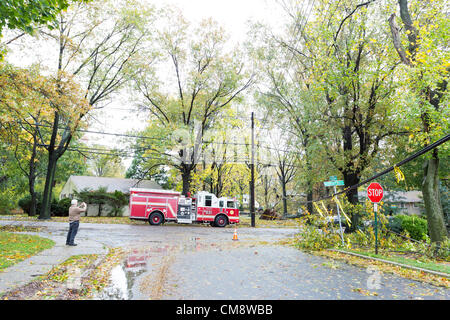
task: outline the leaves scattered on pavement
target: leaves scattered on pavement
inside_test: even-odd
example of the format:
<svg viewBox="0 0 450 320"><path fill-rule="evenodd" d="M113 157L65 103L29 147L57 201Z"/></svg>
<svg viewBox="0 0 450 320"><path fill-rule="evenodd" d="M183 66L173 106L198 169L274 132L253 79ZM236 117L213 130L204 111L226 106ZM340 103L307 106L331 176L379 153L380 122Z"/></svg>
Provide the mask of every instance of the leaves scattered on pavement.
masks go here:
<svg viewBox="0 0 450 320"><path fill-rule="evenodd" d="M73 280L81 282L81 272L93 264L97 257L97 255L78 255L70 258L63 263L54 267L46 274L37 278L31 282L14 289L8 292L1 297L4 300L69 300L80 299L80 295L81 291L73 287L68 285L68 281ZM73 279L73 270L79 270L80 274L78 279Z"/></svg>
<svg viewBox="0 0 450 320"><path fill-rule="evenodd" d="M17 225L2 225L4 226L0 226L0 231L9 232L39 232L46 228L44 227L31 226Z"/></svg>
<svg viewBox="0 0 450 320"><path fill-rule="evenodd" d="M82 300L91 298L108 284L110 272L115 265L123 260L123 249L119 248L112 248L107 255L103 257L95 254L73 256L63 263L58 265L51 269L48 273L25 285L19 287L3 295L0 299L9 300Z"/></svg>
<svg viewBox="0 0 450 320"><path fill-rule="evenodd" d="M442 277L428 273L416 270L408 269L398 266L387 264L379 261L371 260L366 259L341 253L333 251L324 250L317 252L312 252L315 254L338 260L342 260L349 264L354 265L365 268L369 266L375 266L379 268L382 272L395 274L396 275L413 280L429 283L438 286L448 288L450 287L450 282L448 278Z"/></svg>

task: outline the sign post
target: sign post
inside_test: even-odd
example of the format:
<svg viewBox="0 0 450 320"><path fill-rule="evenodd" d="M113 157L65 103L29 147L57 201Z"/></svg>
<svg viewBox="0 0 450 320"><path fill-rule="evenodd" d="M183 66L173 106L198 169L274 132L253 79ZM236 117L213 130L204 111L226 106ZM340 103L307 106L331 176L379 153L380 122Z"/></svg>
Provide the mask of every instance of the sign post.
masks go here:
<svg viewBox="0 0 450 320"><path fill-rule="evenodd" d="M377 183L371 183L367 189L367 194L369 199L370 199L374 206L374 210L375 230L375 254L378 254L378 232L377 211L377 205L381 200L383 197L383 189L381 185Z"/></svg>
<svg viewBox="0 0 450 320"><path fill-rule="evenodd" d="M339 185L344 185L344 181L342 180L337 180L337 177L335 176L331 176L330 179L330 181L325 181L324 184L326 187L333 186L334 190L334 194L336 194L336 186ZM342 226L340 214L339 206L336 202L337 209L337 213L339 221L340 231L342 245L344 245L343 231Z"/></svg>

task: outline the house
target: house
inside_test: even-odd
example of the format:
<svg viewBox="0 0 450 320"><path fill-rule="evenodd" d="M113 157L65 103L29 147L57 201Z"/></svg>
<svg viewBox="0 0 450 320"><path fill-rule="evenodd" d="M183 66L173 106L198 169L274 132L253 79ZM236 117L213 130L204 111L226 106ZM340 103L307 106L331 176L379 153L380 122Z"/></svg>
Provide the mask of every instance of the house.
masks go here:
<svg viewBox="0 0 450 320"><path fill-rule="evenodd" d="M423 211L423 200L421 191L383 191L383 202L389 205L391 211L397 214L417 215L421 215ZM363 202L368 199L366 191L358 191L358 197L360 202Z"/></svg>
<svg viewBox="0 0 450 320"><path fill-rule="evenodd" d="M242 205L245 207L249 207L250 205L250 196L247 194L243 194L242 197ZM255 208L260 208L260 207L259 203L258 203L255 198Z"/></svg>
<svg viewBox="0 0 450 320"><path fill-rule="evenodd" d="M86 176L70 176L69 178L63 187L59 197L59 199L68 198L73 198L75 191L79 192L86 189L93 190L97 190L102 187L106 188L107 192L119 191L129 195L130 188L160 189L163 189L157 182L149 180L128 179L104 177ZM97 216L99 208L97 204L88 204L87 216ZM122 216L128 216L129 214L128 206L125 206L122 210ZM109 208L106 207L102 209L101 215L106 215Z"/></svg>

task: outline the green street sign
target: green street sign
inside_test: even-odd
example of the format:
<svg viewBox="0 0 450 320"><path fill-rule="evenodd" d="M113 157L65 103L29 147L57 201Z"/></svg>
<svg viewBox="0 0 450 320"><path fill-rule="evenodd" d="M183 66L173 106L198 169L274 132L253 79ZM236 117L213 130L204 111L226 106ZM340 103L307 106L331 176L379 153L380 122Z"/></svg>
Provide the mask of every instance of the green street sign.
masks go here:
<svg viewBox="0 0 450 320"><path fill-rule="evenodd" d="M343 180L338 180L334 181L325 181L324 184L326 187L335 186L343 186L345 185Z"/></svg>
<svg viewBox="0 0 450 320"><path fill-rule="evenodd" d="M330 181L336 181L337 180L337 176L330 176Z"/></svg>

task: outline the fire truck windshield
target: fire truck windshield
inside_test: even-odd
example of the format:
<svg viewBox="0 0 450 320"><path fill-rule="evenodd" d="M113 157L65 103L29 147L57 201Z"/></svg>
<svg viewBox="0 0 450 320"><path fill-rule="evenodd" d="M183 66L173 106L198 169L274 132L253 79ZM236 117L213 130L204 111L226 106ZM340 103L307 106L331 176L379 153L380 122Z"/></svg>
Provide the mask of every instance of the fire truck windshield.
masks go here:
<svg viewBox="0 0 450 320"><path fill-rule="evenodd" d="M227 201L227 208L235 208L234 203L234 201Z"/></svg>

